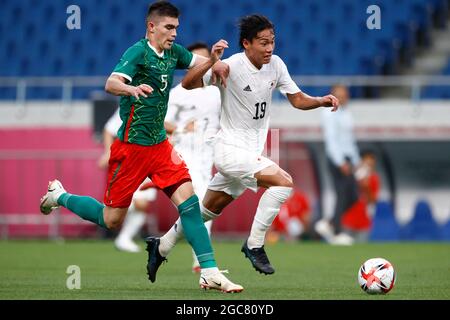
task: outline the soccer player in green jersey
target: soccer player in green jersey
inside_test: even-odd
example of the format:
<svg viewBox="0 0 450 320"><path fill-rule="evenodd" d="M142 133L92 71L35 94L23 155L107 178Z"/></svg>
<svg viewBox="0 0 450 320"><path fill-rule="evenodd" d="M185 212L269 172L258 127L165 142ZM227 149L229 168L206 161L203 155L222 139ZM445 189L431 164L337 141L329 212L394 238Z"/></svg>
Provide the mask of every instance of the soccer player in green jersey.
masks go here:
<svg viewBox="0 0 450 320"><path fill-rule="evenodd" d="M83 218L107 229L116 229L120 227L125 217L134 193L147 176L156 186L164 191L178 209L186 238L196 254L201 267L200 287L207 289L217 289L226 292L241 292L243 287L228 280L218 269L209 237L201 216L198 198L194 192L187 166L167 140L164 123L169 95L175 69L184 69L204 64L213 65L218 61L227 45L223 40L213 47L210 59L194 55L182 46L174 43L177 33L179 10L167 1L158 1L149 6L146 22L146 37L137 42L126 51L106 83L105 90L112 94L120 96L120 116L123 123L118 132L118 139L112 144L108 170L108 182L103 204L90 197L68 194L59 180L54 180L49 183L48 190L41 200L40 209L43 214L48 214L61 205ZM155 282L157 272L150 270L149 266L156 259L159 265L164 259L157 250L159 239L152 238L147 241L147 250L149 254L147 268L150 281Z"/></svg>

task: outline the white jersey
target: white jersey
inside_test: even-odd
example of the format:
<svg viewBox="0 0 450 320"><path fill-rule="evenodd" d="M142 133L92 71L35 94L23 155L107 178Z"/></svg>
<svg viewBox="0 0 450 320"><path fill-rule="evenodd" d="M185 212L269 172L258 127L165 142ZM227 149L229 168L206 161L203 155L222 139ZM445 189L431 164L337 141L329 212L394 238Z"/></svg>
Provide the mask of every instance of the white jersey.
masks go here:
<svg viewBox="0 0 450 320"><path fill-rule="evenodd" d="M194 137L203 140L202 142L207 141L216 134L219 129L219 122L221 102L220 101L220 91L215 87L206 87L189 90L184 89L180 84L171 90L169 97L167 114L165 120L174 124L179 128L184 128L190 121L195 121L195 131L191 133L185 133L179 137L180 140L175 144L187 145L197 141L193 141Z"/></svg>
<svg viewBox="0 0 450 320"><path fill-rule="evenodd" d="M267 137L269 126L273 89L278 88L284 94L294 94L301 91L289 75L286 65L278 56L273 55L270 62L257 69L246 56L245 51L234 55L222 61L230 66L230 72L227 82L227 87L219 86L222 102L220 121L220 130L216 137L217 141L238 147L260 154L262 153ZM211 70L205 74L203 80L205 84L211 84Z"/></svg>
<svg viewBox="0 0 450 320"><path fill-rule="evenodd" d="M119 129L122 124L122 121L120 117L119 108L117 108L113 115L110 117L104 127L105 130L109 133L115 137L117 137L117 134Z"/></svg>
<svg viewBox="0 0 450 320"><path fill-rule="evenodd" d="M174 124L179 128L184 129L188 123L195 121L195 130L192 132L174 134L172 142L176 151L181 154L189 169L195 192L201 200L205 193L209 182L212 177L213 157L213 148L210 142L219 129L219 122L221 102L219 89L212 86L190 90L184 89L180 84L171 90L169 95L168 110L165 120Z"/></svg>

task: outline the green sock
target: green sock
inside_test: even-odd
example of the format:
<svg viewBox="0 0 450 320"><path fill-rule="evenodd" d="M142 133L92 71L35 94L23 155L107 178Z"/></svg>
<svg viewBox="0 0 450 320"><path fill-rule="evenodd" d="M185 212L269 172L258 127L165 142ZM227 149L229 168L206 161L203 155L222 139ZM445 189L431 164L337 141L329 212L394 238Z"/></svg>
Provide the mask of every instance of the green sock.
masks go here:
<svg viewBox="0 0 450 320"><path fill-rule="evenodd" d="M85 196L81 196L73 195L68 193L64 193L57 200L58 204L68 209L85 220L88 220L106 229L107 229L104 221L103 214L104 205L91 197Z"/></svg>
<svg viewBox="0 0 450 320"><path fill-rule="evenodd" d="M197 195L194 195L178 206L181 221L186 239L192 247L202 268L206 268L217 267L213 251L208 233L201 216L199 202Z"/></svg>

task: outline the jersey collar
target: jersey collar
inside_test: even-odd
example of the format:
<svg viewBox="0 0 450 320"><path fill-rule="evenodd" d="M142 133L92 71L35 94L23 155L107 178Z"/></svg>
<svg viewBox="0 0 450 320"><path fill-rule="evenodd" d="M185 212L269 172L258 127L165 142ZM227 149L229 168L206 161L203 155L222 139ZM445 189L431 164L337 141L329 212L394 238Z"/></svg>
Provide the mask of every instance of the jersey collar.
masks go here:
<svg viewBox="0 0 450 320"><path fill-rule="evenodd" d="M151 45L149 40L147 38L147 43L150 48L154 51L156 55L162 58L164 55L164 50L160 53L158 53L156 49Z"/></svg>
<svg viewBox="0 0 450 320"><path fill-rule="evenodd" d="M264 68L264 64L263 67L260 69L259 69L255 66L254 65L249 59L245 53L246 52L242 52L243 58L243 59L245 63L248 67L252 73L256 73L260 71Z"/></svg>

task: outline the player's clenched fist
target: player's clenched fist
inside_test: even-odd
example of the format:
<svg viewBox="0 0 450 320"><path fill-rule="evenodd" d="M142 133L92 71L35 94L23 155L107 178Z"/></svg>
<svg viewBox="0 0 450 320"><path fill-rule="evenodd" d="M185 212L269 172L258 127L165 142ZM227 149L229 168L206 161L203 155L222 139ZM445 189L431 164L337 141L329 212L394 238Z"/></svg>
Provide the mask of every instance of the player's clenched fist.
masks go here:
<svg viewBox="0 0 450 320"><path fill-rule="evenodd" d="M339 105L339 100L334 96L330 94L320 98L321 100L321 105L324 106L328 107L332 107L332 112L337 110Z"/></svg>

